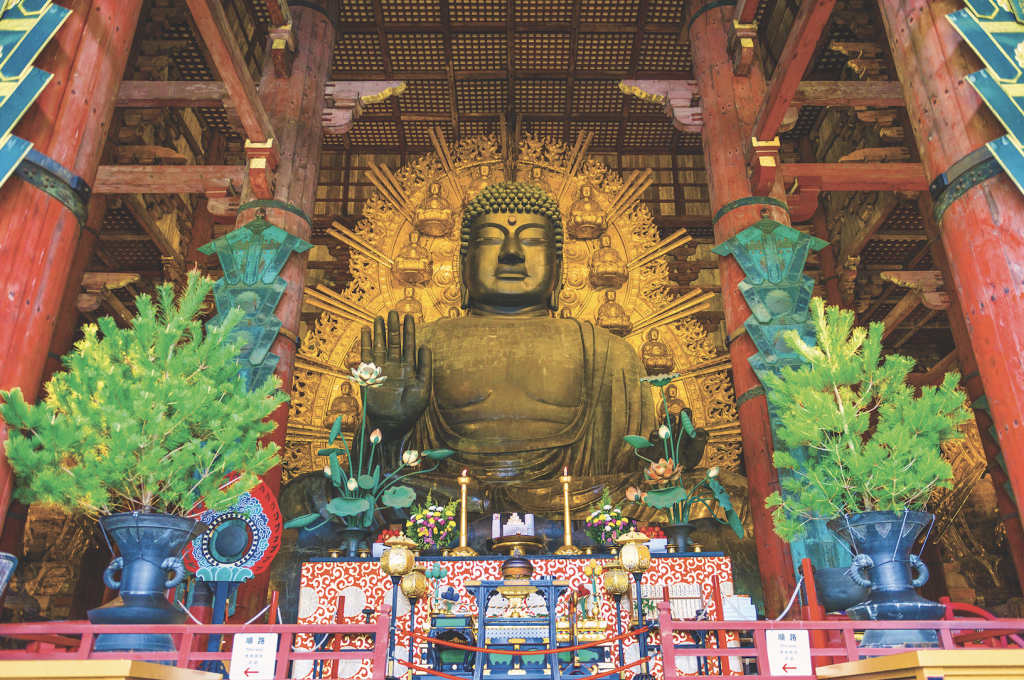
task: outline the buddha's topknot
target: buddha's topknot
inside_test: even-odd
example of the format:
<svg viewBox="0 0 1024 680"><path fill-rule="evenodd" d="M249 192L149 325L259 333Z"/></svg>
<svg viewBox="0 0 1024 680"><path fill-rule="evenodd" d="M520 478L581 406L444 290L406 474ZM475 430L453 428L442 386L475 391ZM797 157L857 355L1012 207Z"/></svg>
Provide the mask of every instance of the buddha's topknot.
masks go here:
<svg viewBox="0 0 1024 680"><path fill-rule="evenodd" d="M528 212L542 215L550 220L554 227L556 258L561 259L564 238L561 213L555 200L535 184L523 182L503 182L487 186L470 201L463 215L461 230L461 258L465 257L468 250L471 224L482 215L490 213Z"/></svg>

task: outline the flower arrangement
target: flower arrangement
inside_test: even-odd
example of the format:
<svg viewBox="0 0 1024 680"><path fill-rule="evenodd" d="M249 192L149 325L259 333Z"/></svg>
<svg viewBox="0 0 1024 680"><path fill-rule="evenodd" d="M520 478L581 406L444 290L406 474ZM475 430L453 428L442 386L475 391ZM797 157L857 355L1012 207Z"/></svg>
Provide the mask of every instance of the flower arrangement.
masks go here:
<svg viewBox="0 0 1024 680"><path fill-rule="evenodd" d="M624 516L620 506L612 504L612 499L609 491L605 489L597 507L593 507L591 512L584 522L584 530L594 543L599 546L614 545L617 538L633 530L634 524L632 520Z"/></svg>
<svg viewBox="0 0 1024 680"><path fill-rule="evenodd" d="M136 297L137 313L129 328L119 328L110 316L82 328L84 336L63 360L67 371L58 373L46 384L46 399L30 406L19 389L0 393L0 414L10 427L5 454L19 481L14 497L22 502L46 504L94 517L133 511L198 516L203 509L224 510L259 482L259 476L279 463L276 444L262 445L260 439L275 429L275 423L264 420L287 398L275 377L247 392L237 359L242 342L230 336L245 315L240 309L232 309L219 326L203 325L199 316L214 281L193 271L177 300L171 283L158 285L155 300L147 294Z"/></svg>
<svg viewBox="0 0 1024 680"><path fill-rule="evenodd" d="M445 548L449 547L457 534L457 522L455 518L458 505L457 500L443 506L434 503L429 491L424 504L413 509L412 517L406 524L406 535L415 542L420 549Z"/></svg>
<svg viewBox="0 0 1024 680"><path fill-rule="evenodd" d="M666 417L666 423L659 428L658 435L662 442L667 457L654 461L642 455L639 451L656 446L650 440L634 435L627 436L623 439L635 449L637 456L650 465L644 470L644 488L630 487L625 495L629 501L668 511L671 523L677 524L688 523L692 507L698 504L703 505L720 523L729 524L741 539L744 534L742 523L733 509L729 495L717 479L719 470L716 466L707 471L704 478L688 491L682 485L681 477L691 444L697 441L697 432L686 412L682 410L676 418ZM673 373L639 378L641 382L659 388L666 414L670 414L664 387L681 374ZM725 519L719 518L714 504L724 512Z"/></svg>
<svg viewBox="0 0 1024 680"><path fill-rule="evenodd" d="M422 452L407 450L402 453L400 465L394 471L382 473L380 461L383 456L381 444L382 436L378 428L366 434L366 413L363 409L360 425L354 439L353 452L341 432L343 416L339 416L334 422L328 437L329 448L319 450L319 455L328 456L329 462L323 472L331 481L338 494L325 505L326 518L319 513L305 514L286 523L284 528L303 528L312 531L335 519L343 520L350 528L370 528L379 502L391 508L408 508L416 499L415 490L399 483L405 478L435 470L438 462L454 454L450 449L431 450ZM382 369L371 363L362 363L352 370L350 380L360 387L362 403L366 403L367 391L380 385L388 378L381 375ZM428 469L402 473L407 468L418 468L425 457L436 462ZM333 447L335 441L341 441L342 448ZM347 465L342 466L342 454Z"/></svg>

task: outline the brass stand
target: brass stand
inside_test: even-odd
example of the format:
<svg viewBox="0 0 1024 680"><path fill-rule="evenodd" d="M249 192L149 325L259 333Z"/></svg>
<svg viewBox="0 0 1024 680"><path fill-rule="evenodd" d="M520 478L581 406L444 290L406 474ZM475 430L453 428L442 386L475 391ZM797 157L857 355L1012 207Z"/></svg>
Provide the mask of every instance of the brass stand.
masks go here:
<svg viewBox="0 0 1024 680"><path fill-rule="evenodd" d="M450 551L451 555L457 557L464 557L477 556L477 552L467 544L467 485L470 481L469 477L465 476L465 470L462 475L456 479L461 486L460 533L460 539L459 546Z"/></svg>
<svg viewBox="0 0 1024 680"><path fill-rule="evenodd" d="M555 550L555 555L562 556L583 554L582 550L573 545L572 540L572 533L569 504L569 483L572 477L565 474L559 478L563 485L564 507L564 544Z"/></svg>

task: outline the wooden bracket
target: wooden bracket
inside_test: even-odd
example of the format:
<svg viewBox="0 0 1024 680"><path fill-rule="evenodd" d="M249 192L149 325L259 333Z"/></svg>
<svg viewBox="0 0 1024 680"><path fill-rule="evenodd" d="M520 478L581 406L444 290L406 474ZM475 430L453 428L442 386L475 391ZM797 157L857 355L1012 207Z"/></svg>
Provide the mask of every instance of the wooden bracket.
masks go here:
<svg viewBox="0 0 1024 680"><path fill-rule="evenodd" d="M758 196L767 196L773 187L779 168L779 152L781 148L780 140L777 136L774 140L767 142L762 142L753 137L752 142L752 156L750 162L750 182L753 195Z"/></svg>
<svg viewBox="0 0 1024 680"><path fill-rule="evenodd" d="M259 199L272 199L274 195L274 171L278 166L280 158L279 149L274 139L270 139L266 142L256 143L246 139L245 150L248 161L248 176L255 195Z"/></svg>
<svg viewBox="0 0 1024 680"><path fill-rule="evenodd" d="M111 291L139 281L141 276L136 273L123 273L87 272L83 278L82 285L84 292L80 294L76 302L76 308L82 312L90 312L95 311L101 307L123 327L130 326L132 315L129 311Z"/></svg>
<svg viewBox="0 0 1024 680"><path fill-rule="evenodd" d="M920 293L920 303L929 309L938 310L947 310L951 304L948 293L941 291L945 283L941 271L882 271L881 278L898 286L911 289Z"/></svg>
<svg viewBox="0 0 1024 680"><path fill-rule="evenodd" d="M698 93L696 81L676 80L624 80L619 82L619 88L623 93L632 95L644 101L665 105L665 113L672 118L675 129L685 132L699 133L702 128L702 109L698 106L693 106L693 102Z"/></svg>
<svg viewBox="0 0 1024 680"><path fill-rule="evenodd" d="M803 222L810 219L819 205L819 196L822 190L822 182L820 177L808 177L795 180L790 188L788 188L787 202L790 208L790 216L793 223Z"/></svg>
<svg viewBox="0 0 1024 680"><path fill-rule="evenodd" d="M407 89L404 81L333 81L327 83L325 89L325 108L322 114L322 121L325 134L343 134L349 132L362 111L362 105L379 102L392 96L401 95Z"/></svg>
<svg viewBox="0 0 1024 680"><path fill-rule="evenodd" d="M292 67L293 55L297 47L297 41L291 23L285 25L270 27L269 34L272 41L271 46L271 52L276 78L290 78Z"/></svg>
<svg viewBox="0 0 1024 680"><path fill-rule="evenodd" d="M747 24L734 20L728 34L728 49L733 59L733 75L744 77L748 76L753 61L755 42L757 35L757 22Z"/></svg>

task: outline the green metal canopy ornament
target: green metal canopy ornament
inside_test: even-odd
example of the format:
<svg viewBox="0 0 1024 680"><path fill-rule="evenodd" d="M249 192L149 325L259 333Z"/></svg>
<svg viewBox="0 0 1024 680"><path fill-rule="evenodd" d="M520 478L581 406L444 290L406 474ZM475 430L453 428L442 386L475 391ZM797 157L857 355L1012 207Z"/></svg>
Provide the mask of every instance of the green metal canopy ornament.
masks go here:
<svg viewBox="0 0 1024 680"><path fill-rule="evenodd" d="M287 282L279 275L291 253L302 253L312 248L311 244L275 226L265 219L265 211L260 209L253 220L239 228L201 247L199 251L207 255L217 254L224 276L216 282L213 290L219 314L208 322L217 325L232 307L240 307L246 314L232 334L233 338L242 337L246 341L239 358L243 363L242 373L249 387L260 384L271 374L276 367L279 357L270 353L271 346L281 329L282 321L273 313L285 291Z"/></svg>
<svg viewBox="0 0 1024 680"><path fill-rule="evenodd" d="M758 350L749 360L751 367L764 385L766 373L780 374L784 366L799 367L804 361L783 339L788 330L796 330L807 344L814 345L815 332L808 316L814 281L803 273L808 253L827 247L829 243L769 218L769 210L765 208L759 221L711 250L722 257L733 255L747 277L737 285L753 313L743 324ZM811 557L815 567L840 566L845 557L822 521L815 526L807 525L804 536L790 543L794 565L799 565L803 557ZM777 420L769 400L769 410L774 430ZM800 461L803 450L790 451ZM774 436L775 447L779 446L780 438ZM780 470L780 475L789 474L784 470Z"/></svg>
<svg viewBox="0 0 1024 680"><path fill-rule="evenodd" d="M1020 0L965 0L966 8L947 15L947 19L984 62L985 69L965 76L1009 133L988 143L986 147L1020 190L1024 193L1024 87L1024 3ZM944 207L936 205L936 211Z"/></svg>
<svg viewBox="0 0 1024 680"><path fill-rule="evenodd" d="M68 9L55 5L48 0L0 0L0 187L7 180L32 148L32 143L12 135L11 131L54 76L32 66L33 62L71 13Z"/></svg>

